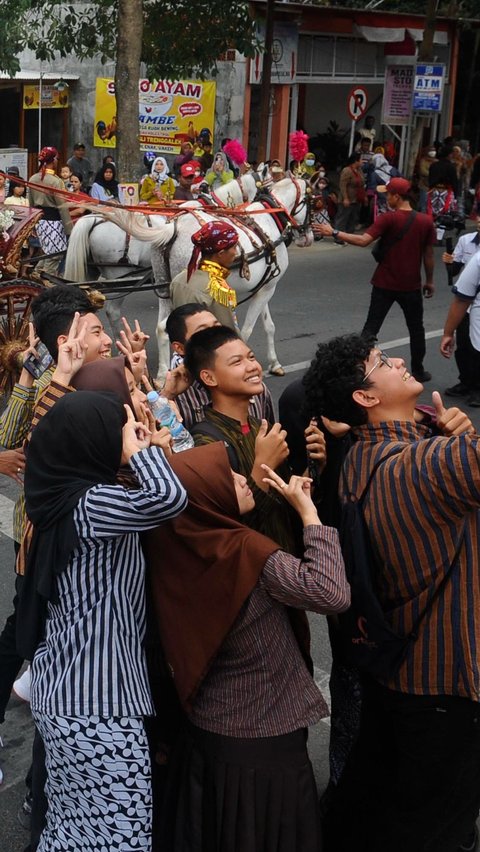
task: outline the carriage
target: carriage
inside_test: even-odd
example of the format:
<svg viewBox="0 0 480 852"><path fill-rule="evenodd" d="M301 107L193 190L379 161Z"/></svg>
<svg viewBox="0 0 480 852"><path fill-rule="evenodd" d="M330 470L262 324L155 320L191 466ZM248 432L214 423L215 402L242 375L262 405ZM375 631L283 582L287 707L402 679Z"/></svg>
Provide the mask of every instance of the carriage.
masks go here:
<svg viewBox="0 0 480 852"><path fill-rule="evenodd" d="M64 276L46 275L43 279L34 271L40 256L25 264L22 258L22 246L43 214L34 208L14 208L14 223L0 237L0 394L9 394L20 368L20 353L26 346L31 301L44 287L62 283L74 283L88 290L93 301L106 301L106 311L115 331L124 297L133 292L152 290L159 299L159 320L157 324L157 337L159 349L159 379L168 367L165 356L168 347L163 324L169 309L168 282L176 273L175 263L187 265L176 249L185 222L216 215L222 206L221 215L231 217L240 234L241 254L234 275L236 289L243 288L240 298L250 303L242 332L247 340L257 318L261 316L269 343L269 367L271 372L283 374L273 343L274 327L268 306L277 282L288 266L287 245L293 232L297 234L297 245L310 245L313 238L310 231L311 212L308 192L304 181L290 179L285 191L291 198L286 205L266 193L252 205L258 186L254 176L248 175L234 187L227 189L228 201L215 197L212 208L207 204L200 210L187 205L165 220L160 211L151 215L118 208L101 210L79 220L72 231ZM99 256L94 257L93 244L103 222L117 231L114 258L103 252L115 242L101 236ZM169 235L165 243L159 240L157 253L162 255L163 278L156 272L154 258L150 259L150 244L163 230ZM85 249L84 262L75 273L74 255L80 241ZM266 227L267 219L272 221L273 233ZM141 246L148 246L148 255L142 254ZM234 190L240 192L240 203L234 196ZM256 217L255 212L264 212L269 215ZM263 219L261 228L254 220ZM268 206L274 211L270 216Z"/></svg>

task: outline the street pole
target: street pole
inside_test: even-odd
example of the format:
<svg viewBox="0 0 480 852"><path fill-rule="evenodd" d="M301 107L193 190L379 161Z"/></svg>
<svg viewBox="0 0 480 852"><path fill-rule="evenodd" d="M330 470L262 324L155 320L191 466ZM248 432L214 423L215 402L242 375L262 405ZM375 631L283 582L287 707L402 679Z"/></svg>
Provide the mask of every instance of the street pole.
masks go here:
<svg viewBox="0 0 480 852"><path fill-rule="evenodd" d="M263 64L261 85L260 102L259 144L257 154L257 159L259 163L264 162L267 158L268 131L270 107L271 74L272 64L272 54L274 19L274 6L275 0L267 0L265 26L265 51L263 57Z"/></svg>
<svg viewBox="0 0 480 852"><path fill-rule="evenodd" d="M42 87L43 77L43 73L40 69L39 82L39 108L38 117L38 146L37 153L41 152L42 146L41 142L42 136L42 103L43 91Z"/></svg>

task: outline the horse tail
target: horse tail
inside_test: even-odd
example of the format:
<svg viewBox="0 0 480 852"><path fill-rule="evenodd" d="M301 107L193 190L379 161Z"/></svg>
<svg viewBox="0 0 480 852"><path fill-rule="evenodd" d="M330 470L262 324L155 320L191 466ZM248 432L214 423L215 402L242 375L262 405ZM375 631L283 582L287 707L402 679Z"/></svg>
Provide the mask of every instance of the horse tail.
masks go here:
<svg viewBox="0 0 480 852"><path fill-rule="evenodd" d="M78 282L86 281L88 277L87 270L87 260L89 252L89 239L92 226L95 220L95 216L86 216L79 219L76 223L71 233L68 244L64 275L67 280Z"/></svg>
<svg viewBox="0 0 480 852"><path fill-rule="evenodd" d="M174 223L169 223L160 225L152 224L152 220L150 217L150 226L142 215L143 222L138 220L142 217L137 213L132 213L128 211L113 208L107 211L103 208L101 214L103 218L114 223L133 237L141 241L151 242L153 247L162 248L167 245L174 236L175 232L175 227Z"/></svg>

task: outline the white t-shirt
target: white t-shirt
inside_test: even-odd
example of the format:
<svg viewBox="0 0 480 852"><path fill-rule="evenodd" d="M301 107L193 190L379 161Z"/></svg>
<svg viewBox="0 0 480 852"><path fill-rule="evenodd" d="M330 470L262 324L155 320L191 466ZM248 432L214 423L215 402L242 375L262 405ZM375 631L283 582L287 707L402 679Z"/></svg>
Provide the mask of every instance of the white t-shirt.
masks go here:
<svg viewBox="0 0 480 852"><path fill-rule="evenodd" d="M477 251L469 261L460 275L455 285L452 289L452 292L461 298L472 300L470 311L470 339L474 348L480 351L480 251Z"/></svg>

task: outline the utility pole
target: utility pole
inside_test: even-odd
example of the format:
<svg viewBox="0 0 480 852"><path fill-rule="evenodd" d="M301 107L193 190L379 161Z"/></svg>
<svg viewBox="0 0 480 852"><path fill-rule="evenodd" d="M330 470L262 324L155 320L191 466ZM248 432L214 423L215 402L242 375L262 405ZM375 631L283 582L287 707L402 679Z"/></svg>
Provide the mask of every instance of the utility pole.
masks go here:
<svg viewBox="0 0 480 852"><path fill-rule="evenodd" d="M260 117L259 140L257 155L257 159L259 163L265 161L267 156L267 144L270 104L271 82L272 55L274 20L274 6L275 0L267 0L266 7L265 32L265 51L263 57L263 65L260 98Z"/></svg>

